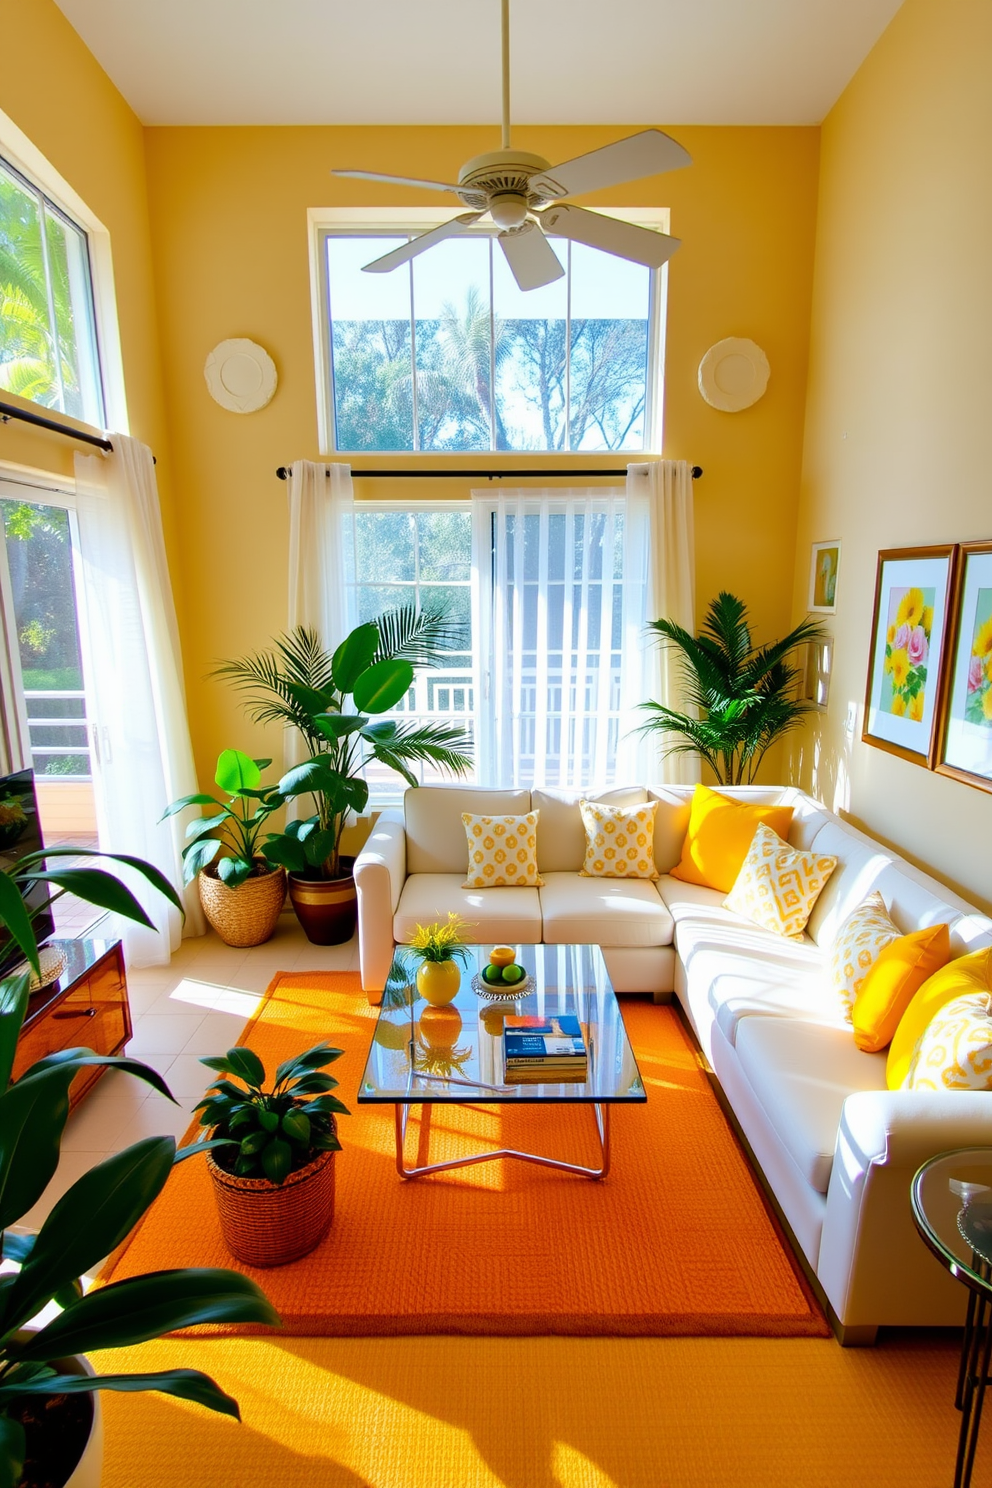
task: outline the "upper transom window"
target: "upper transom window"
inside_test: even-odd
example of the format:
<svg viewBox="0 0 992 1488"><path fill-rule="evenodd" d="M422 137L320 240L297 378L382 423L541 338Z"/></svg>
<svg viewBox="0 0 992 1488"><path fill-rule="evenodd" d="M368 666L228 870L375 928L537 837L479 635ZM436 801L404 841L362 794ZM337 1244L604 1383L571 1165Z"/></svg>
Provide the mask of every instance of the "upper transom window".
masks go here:
<svg viewBox="0 0 992 1488"><path fill-rule="evenodd" d="M326 449L344 452L603 451L649 449L657 444L662 274L562 238L550 240L566 274L552 285L524 293L518 288L490 233L477 229L440 243L390 274L365 274L362 267L423 231L421 225L406 230L322 229L317 234L321 303Z"/></svg>
<svg viewBox="0 0 992 1488"><path fill-rule="evenodd" d="M93 292L87 235L54 202L6 162L0 159L0 388L102 428L104 409L95 323Z"/></svg>

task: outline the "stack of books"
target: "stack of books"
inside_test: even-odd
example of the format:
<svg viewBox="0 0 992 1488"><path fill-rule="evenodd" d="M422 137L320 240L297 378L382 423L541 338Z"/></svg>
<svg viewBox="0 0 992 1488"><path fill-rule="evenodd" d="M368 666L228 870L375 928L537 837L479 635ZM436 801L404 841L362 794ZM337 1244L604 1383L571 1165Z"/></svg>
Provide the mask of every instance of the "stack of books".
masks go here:
<svg viewBox="0 0 992 1488"><path fill-rule="evenodd" d="M504 1016L504 1079L507 1084L528 1083L555 1083L586 1080L588 1071L587 1050L582 1028L576 1015L557 1014L544 1018L534 1016L508 1015Z"/></svg>

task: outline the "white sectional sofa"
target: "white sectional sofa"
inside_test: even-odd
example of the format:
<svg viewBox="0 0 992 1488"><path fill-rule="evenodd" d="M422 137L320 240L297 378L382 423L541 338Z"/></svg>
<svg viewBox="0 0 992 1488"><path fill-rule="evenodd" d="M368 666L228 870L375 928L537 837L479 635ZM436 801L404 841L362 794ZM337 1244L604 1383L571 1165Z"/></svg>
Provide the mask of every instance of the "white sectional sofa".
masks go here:
<svg viewBox="0 0 992 1488"><path fill-rule="evenodd" d="M817 903L802 942L784 940L723 908L724 894L672 878L687 828L691 787L634 787L589 795L626 804L657 798L655 859L662 876L656 883L580 878L585 839L575 793L426 786L406 793L404 809L383 812L355 865L363 987L374 1002L380 995L395 944L407 941L415 925L455 910L478 925L477 940L516 943L599 943L617 992L676 996L810 1271L824 1294L842 1342L870 1343L879 1325L948 1325L962 1322L966 1293L928 1253L914 1230L908 1199L912 1175L926 1158L958 1146L992 1145L992 1093L888 1091L884 1055L859 1052L828 974L830 948L841 921L866 895L877 888L901 931L947 921L955 956L992 944L992 921L944 887L794 788L743 787L725 791L738 799L794 807L790 839L795 846L833 855L840 861ZM545 887L465 890L466 848L461 812L500 814L539 809L538 860Z"/></svg>

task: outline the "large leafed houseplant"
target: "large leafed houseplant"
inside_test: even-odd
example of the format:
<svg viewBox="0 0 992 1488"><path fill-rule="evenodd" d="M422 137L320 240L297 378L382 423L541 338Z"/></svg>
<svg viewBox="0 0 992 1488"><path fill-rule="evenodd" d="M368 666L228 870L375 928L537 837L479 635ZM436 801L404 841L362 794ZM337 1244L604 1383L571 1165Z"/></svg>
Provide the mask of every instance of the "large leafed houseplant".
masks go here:
<svg viewBox="0 0 992 1488"><path fill-rule="evenodd" d="M387 719L381 716L397 708L413 684L415 666L443 666L447 655L461 644L460 631L443 609L410 605L394 608L355 628L331 655L315 631L302 626L274 641L274 650L222 665L217 672L247 694L247 711L256 722L278 722L299 730L309 756L280 779L278 790L288 798L312 795L315 810L308 817L290 822L283 833L271 834L261 849L270 862L283 864L289 871L290 895L309 939L326 945L350 938L355 926L355 893L350 861L341 855L341 836L350 812L363 812L370 792L363 771L372 758L401 774L411 787L419 784L410 767L425 762L457 775L471 768L471 737L458 725Z"/></svg>
<svg viewBox="0 0 992 1488"><path fill-rule="evenodd" d="M695 753L711 767L719 784L734 785L752 782L762 758L773 742L802 723L813 706L800 696L799 685L804 669L795 659L803 646L823 639L824 631L818 623L806 619L779 641L763 646L753 645L746 604L731 593L721 592L710 604L697 637L666 617L647 624L679 656L684 701L692 711L683 713L651 700L640 705L651 715L641 731L660 735L662 755Z"/></svg>
<svg viewBox="0 0 992 1488"><path fill-rule="evenodd" d="M0 1232L3 1258L18 1268L0 1277L0 1488L52 1480L46 1467L26 1478L25 1461L69 1456L70 1485L84 1467L71 1467L76 1438L84 1459L99 1451L95 1407L78 1417L79 1401L92 1401L94 1390L158 1390L237 1417L238 1405L201 1371L182 1369L140 1374L95 1375L79 1356L89 1351L138 1344L175 1329L202 1323L280 1321L262 1292L249 1278L225 1269L183 1268L130 1278L84 1294L77 1280L125 1239L164 1186L177 1155L173 1137L147 1137L89 1169L57 1201L37 1234L28 1233L19 1223L43 1195L58 1166L72 1080L81 1069L95 1065L112 1066L143 1080L172 1100L168 1087L157 1071L133 1058L101 1055L87 1048L66 1048L39 1060L12 1080L20 1031L29 1003L29 972L17 972L0 979ZM0 869L0 918L33 971L39 971L33 919L21 893L38 881L52 886L55 898L65 891L149 927L151 922L134 896L110 871L89 866L46 867L46 859L106 858L136 871L181 910L177 892L155 868L139 859L70 847L26 854ZM40 1326L28 1326L47 1307L54 1315Z"/></svg>

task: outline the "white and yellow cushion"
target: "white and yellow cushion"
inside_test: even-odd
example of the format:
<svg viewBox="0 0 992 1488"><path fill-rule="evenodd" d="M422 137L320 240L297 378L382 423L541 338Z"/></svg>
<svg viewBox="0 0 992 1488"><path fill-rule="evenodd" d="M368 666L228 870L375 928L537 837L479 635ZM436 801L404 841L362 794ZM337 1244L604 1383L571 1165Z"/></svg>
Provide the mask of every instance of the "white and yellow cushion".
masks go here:
<svg viewBox="0 0 992 1488"><path fill-rule="evenodd" d="M940 1008L918 1041L903 1088L914 1090L992 1090L992 994L975 993L953 999Z"/></svg>
<svg viewBox="0 0 992 1488"><path fill-rule="evenodd" d="M881 894L874 890L847 917L840 926L832 946L830 968L831 980L845 1007L847 1019L851 1020L852 1009L865 978L883 949L902 934L888 914Z"/></svg>
<svg viewBox="0 0 992 1488"><path fill-rule="evenodd" d="M537 867L537 830L539 811L534 811L521 815L486 816L462 813L468 848L468 869L463 888L475 889L512 886L537 887L544 884Z"/></svg>
<svg viewBox="0 0 992 1488"><path fill-rule="evenodd" d="M837 864L836 857L800 851L792 847L767 825L759 823L739 874L724 903L727 908L780 935L800 938L818 896Z"/></svg>
<svg viewBox="0 0 992 1488"><path fill-rule="evenodd" d="M638 806L607 805L582 798L579 804L586 835L586 852L580 874L587 877L608 878L655 879L659 878L654 859L654 832L657 801Z"/></svg>

